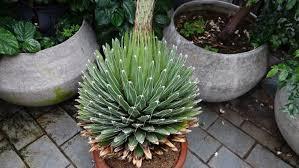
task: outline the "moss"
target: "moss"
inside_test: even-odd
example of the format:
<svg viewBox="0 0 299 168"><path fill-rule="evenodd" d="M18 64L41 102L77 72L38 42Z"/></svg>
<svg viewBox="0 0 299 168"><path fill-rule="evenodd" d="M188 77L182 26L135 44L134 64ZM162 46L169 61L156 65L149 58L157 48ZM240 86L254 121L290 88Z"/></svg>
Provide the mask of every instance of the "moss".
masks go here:
<svg viewBox="0 0 299 168"><path fill-rule="evenodd" d="M66 91L59 87L58 87L54 89L54 97L51 99L40 101L35 104L42 105L50 105L57 104L67 99L72 97L74 94L74 93L70 91Z"/></svg>

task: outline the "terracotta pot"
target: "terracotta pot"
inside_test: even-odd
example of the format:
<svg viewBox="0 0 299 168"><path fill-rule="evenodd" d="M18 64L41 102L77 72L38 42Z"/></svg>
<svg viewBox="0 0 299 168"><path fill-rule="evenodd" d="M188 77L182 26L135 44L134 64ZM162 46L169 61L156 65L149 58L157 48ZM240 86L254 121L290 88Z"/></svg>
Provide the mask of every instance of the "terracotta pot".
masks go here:
<svg viewBox="0 0 299 168"><path fill-rule="evenodd" d="M178 159L174 168L183 168L187 155L187 153L188 145L186 141L185 143L181 143L181 151ZM111 168L106 164L105 160L101 159L99 156L99 155L98 151L94 151L92 155L93 155L93 158L95 162L95 167L98 168Z"/></svg>

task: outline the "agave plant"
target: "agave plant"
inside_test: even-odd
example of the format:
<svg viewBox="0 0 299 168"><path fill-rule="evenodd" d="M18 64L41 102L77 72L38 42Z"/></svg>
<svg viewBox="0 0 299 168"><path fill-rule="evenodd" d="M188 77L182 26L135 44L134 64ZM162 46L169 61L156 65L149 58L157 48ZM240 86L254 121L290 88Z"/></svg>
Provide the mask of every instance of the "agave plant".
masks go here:
<svg viewBox="0 0 299 168"><path fill-rule="evenodd" d="M173 142L186 142L185 137L186 133L190 132L189 128L194 127L198 125L197 116L200 112L200 108L196 105L199 101L198 97L197 82L192 80L192 67L188 67L184 66L185 56L176 54L176 48L168 49L165 42L158 41L152 33L148 25L146 28L138 24L135 28L135 32L124 36L120 42L118 39L113 40L111 48L108 44L104 48L105 61L98 51L96 57L96 62L88 64L88 71L84 74L82 83L80 83L78 104L80 125L84 127L83 135L88 136L92 146L91 151L98 150L101 158L116 157L122 159L127 159L139 168L143 159L151 159L153 153L162 154L166 146L175 151L178 150Z"/></svg>

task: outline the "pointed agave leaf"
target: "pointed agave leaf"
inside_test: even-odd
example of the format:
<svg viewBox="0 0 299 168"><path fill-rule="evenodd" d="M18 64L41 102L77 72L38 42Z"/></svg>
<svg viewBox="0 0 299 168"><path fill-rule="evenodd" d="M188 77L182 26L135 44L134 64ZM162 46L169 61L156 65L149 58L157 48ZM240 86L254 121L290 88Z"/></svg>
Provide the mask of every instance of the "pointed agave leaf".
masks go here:
<svg viewBox="0 0 299 168"><path fill-rule="evenodd" d="M140 114L140 113L137 109L137 108L133 106L134 107L130 107L128 113L129 115L134 117L134 118L139 116Z"/></svg>
<svg viewBox="0 0 299 168"><path fill-rule="evenodd" d="M113 139L113 143L112 141L111 146L115 147L119 147L120 145L124 144L128 136L128 135L124 133L120 133Z"/></svg>
<svg viewBox="0 0 299 168"><path fill-rule="evenodd" d="M134 153L137 158L141 158L144 154L142 147L139 145L137 145L136 149L135 147Z"/></svg>
<svg viewBox="0 0 299 168"><path fill-rule="evenodd" d="M143 116L142 116L138 118L137 119L142 122L144 122L150 119L152 117L149 115L145 115Z"/></svg>
<svg viewBox="0 0 299 168"><path fill-rule="evenodd" d="M134 150L138 144L138 141L137 141L135 136L130 136L128 140L128 147L130 151L134 151Z"/></svg>
<svg viewBox="0 0 299 168"><path fill-rule="evenodd" d="M153 132L164 135L170 135L170 132L167 130L163 128L156 128Z"/></svg>
<svg viewBox="0 0 299 168"><path fill-rule="evenodd" d="M130 133L134 132L135 129L128 127L129 128L125 128L121 131L126 134L132 134Z"/></svg>
<svg viewBox="0 0 299 168"><path fill-rule="evenodd" d="M141 144L143 144L146 136L146 132L142 131L138 129L136 133L135 132L135 137L137 141Z"/></svg>
<svg viewBox="0 0 299 168"><path fill-rule="evenodd" d="M154 133L148 133L146 136L146 140L147 140L152 143L158 145L159 143L159 141L157 137Z"/></svg>

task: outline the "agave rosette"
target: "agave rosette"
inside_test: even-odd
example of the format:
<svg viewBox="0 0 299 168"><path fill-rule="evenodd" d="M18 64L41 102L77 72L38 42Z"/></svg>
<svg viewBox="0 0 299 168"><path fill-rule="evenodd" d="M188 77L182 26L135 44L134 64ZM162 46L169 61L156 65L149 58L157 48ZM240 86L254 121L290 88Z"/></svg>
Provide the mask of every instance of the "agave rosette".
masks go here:
<svg viewBox="0 0 299 168"><path fill-rule="evenodd" d="M101 54L97 51L96 58L96 63L92 63L88 65L88 71L84 74L82 83L80 84L78 104L80 125L84 127L83 135L88 136L92 146L91 151L99 149L100 157L117 157L123 159L127 159L140 168L143 159L152 159L152 153L163 154L163 151L170 149L176 151L178 150L173 142L186 142L185 134L191 131L188 128L198 126L197 116L200 112L200 107L196 106L199 101L198 97L197 82L192 79L192 67L184 67L185 57L177 54L175 48L171 49L167 48L166 43L157 40L152 34L141 35L125 35L121 41L114 39L111 48L107 44L104 48L105 60L103 60Z"/></svg>

